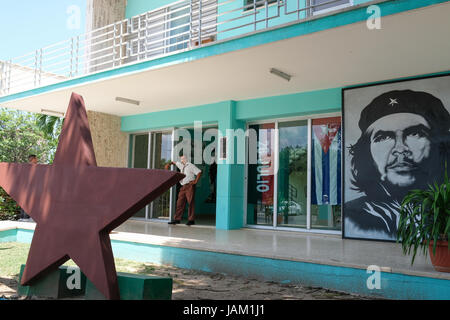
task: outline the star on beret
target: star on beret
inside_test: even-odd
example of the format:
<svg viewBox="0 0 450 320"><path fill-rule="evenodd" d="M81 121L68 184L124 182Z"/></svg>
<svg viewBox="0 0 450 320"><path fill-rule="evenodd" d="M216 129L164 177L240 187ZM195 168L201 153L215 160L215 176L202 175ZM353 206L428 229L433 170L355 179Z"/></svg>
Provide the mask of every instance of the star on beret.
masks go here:
<svg viewBox="0 0 450 320"><path fill-rule="evenodd" d="M400 103L398 102L397 99L388 98L390 99L390 103L389 104L390 106L394 106L395 105Z"/></svg>

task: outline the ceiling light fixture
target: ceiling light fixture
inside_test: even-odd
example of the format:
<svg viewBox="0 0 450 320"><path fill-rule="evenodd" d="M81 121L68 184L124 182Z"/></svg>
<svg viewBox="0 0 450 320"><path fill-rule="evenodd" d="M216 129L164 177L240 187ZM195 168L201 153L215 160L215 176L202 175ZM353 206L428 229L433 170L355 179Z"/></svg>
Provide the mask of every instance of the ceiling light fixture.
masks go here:
<svg viewBox="0 0 450 320"><path fill-rule="evenodd" d="M290 81L290 80L292 76L279 70L275 68L271 68L270 70L270 74L271 73L284 79L288 81Z"/></svg>
<svg viewBox="0 0 450 320"><path fill-rule="evenodd" d="M115 100L121 102L132 104L139 106L140 105L140 101L135 100L121 97L116 97Z"/></svg>
<svg viewBox="0 0 450 320"><path fill-rule="evenodd" d="M46 109L41 109L41 113L52 116L60 117L64 117L65 114L62 112L55 111Z"/></svg>

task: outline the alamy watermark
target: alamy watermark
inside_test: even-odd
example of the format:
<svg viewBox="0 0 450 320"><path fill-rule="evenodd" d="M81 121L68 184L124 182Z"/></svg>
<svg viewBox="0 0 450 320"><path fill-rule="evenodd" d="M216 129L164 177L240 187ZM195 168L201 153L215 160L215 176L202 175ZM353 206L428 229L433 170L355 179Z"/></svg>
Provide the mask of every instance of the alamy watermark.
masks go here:
<svg viewBox="0 0 450 320"><path fill-rule="evenodd" d="M381 269L379 266L375 265L370 265L369 267L368 265L366 272L371 275L367 278L366 283L366 285L369 290L372 290L377 289L377 290L381 289Z"/></svg>
<svg viewBox="0 0 450 320"><path fill-rule="evenodd" d="M377 5L372 5L368 7L366 11L369 16L366 23L368 29L371 30L379 30L382 28L381 23L381 8Z"/></svg>
<svg viewBox="0 0 450 320"><path fill-rule="evenodd" d="M197 165L204 163L209 164L215 162L219 164L246 164L247 159L249 164L257 164L258 175L271 175L277 172L278 168L276 167L275 158L277 152L275 148L278 130L274 128L256 130L252 128L245 129L227 129L223 131L213 128L203 129L202 121L195 121L194 126L193 135L191 130L181 128L174 130L174 161L178 161L181 155L185 155L189 161Z"/></svg>
<svg viewBox="0 0 450 320"><path fill-rule="evenodd" d="M66 8L66 13L68 16L66 22L66 27L70 30L79 30L81 27L81 9L79 6L75 5L71 5Z"/></svg>
<svg viewBox="0 0 450 320"><path fill-rule="evenodd" d="M68 267L66 273L68 274L72 274L67 278L66 283L66 285L69 290L80 290L81 288L81 272L79 268L73 267Z"/></svg>

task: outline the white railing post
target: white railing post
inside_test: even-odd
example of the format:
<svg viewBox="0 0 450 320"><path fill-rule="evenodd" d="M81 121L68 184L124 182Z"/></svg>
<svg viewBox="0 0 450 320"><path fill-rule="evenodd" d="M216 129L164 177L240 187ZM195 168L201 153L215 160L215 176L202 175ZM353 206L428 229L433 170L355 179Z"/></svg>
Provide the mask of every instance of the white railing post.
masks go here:
<svg viewBox="0 0 450 320"><path fill-rule="evenodd" d="M265 0L265 27L268 28L268 20L269 22L268 16L269 18L268 13L268 0ZM279 9L279 5L278 0L277 1L278 11Z"/></svg>
<svg viewBox="0 0 450 320"><path fill-rule="evenodd" d="M71 50L70 57L70 67L69 78L72 78L73 74L73 68L74 52L74 39L72 36L71 41L70 52Z"/></svg>
<svg viewBox="0 0 450 320"><path fill-rule="evenodd" d="M5 69L4 64L5 63L0 61L0 91L0 95L3 95L5 77L4 72Z"/></svg>
<svg viewBox="0 0 450 320"><path fill-rule="evenodd" d="M139 62L140 58L140 46L141 40L140 42L141 38L141 15L139 15L138 20L138 31L137 48L137 59Z"/></svg>
<svg viewBox="0 0 450 320"><path fill-rule="evenodd" d="M42 68L43 54L43 50L41 47L39 54L40 58L39 63L39 70L38 83L39 87L41 85L42 77Z"/></svg>
<svg viewBox="0 0 450 320"><path fill-rule="evenodd" d="M39 51L37 50L35 51L35 55L34 72L34 87L38 86L37 85L38 68L38 57Z"/></svg>
<svg viewBox="0 0 450 320"><path fill-rule="evenodd" d="M202 44L201 36L202 32L202 0L198 0L199 2L199 24L198 29L199 35L199 48Z"/></svg>
<svg viewBox="0 0 450 320"><path fill-rule="evenodd" d="M112 64L113 68L114 68L116 64L115 61L116 63L116 39L117 27L117 23L114 24L113 39L113 51L112 55L113 61L113 66Z"/></svg>
<svg viewBox="0 0 450 320"><path fill-rule="evenodd" d="M123 53L123 30L124 22L120 22L120 30L119 35L120 39L119 50L119 66L122 65Z"/></svg>
<svg viewBox="0 0 450 320"><path fill-rule="evenodd" d="M11 74L12 64L12 60L10 59L8 64L9 66L10 67L6 70L8 70L7 85L7 92L10 93L11 85Z"/></svg>
<svg viewBox="0 0 450 320"><path fill-rule="evenodd" d="M189 16L189 40L188 42L189 48L192 48L192 40L193 42L192 35L192 29L193 11L193 7L192 0L189 0L190 13Z"/></svg>
<svg viewBox="0 0 450 320"><path fill-rule="evenodd" d="M75 54L76 58L75 63L76 63L75 68L75 75L78 76L79 60L79 49L80 41L80 37L78 34L76 42L76 56Z"/></svg>
<svg viewBox="0 0 450 320"><path fill-rule="evenodd" d="M254 16L254 31L256 31L256 23L257 19L256 6L256 1L258 0L253 0L253 4Z"/></svg>

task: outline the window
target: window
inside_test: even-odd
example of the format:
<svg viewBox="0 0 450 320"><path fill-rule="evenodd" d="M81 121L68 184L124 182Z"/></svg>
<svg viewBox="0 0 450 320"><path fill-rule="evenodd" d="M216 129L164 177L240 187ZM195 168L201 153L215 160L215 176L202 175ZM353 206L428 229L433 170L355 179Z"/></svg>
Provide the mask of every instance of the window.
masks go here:
<svg viewBox="0 0 450 320"><path fill-rule="evenodd" d="M310 10L312 10L312 14L316 14L323 13L325 12L334 10L345 7L351 4L351 0L336 0L333 2L329 2L332 0L309 0L310 2L310 6L315 6Z"/></svg>
<svg viewBox="0 0 450 320"><path fill-rule="evenodd" d="M249 125L249 137L247 141L247 196L246 211L247 225L256 225L289 228L296 228L330 230L341 231L341 117L331 117L330 118L291 120Z"/></svg>
<svg viewBox="0 0 450 320"><path fill-rule="evenodd" d="M256 8L264 7L266 4L266 0L244 0L244 7L245 5L244 11L253 9L256 2ZM267 0L267 4L269 5L278 1L276 0ZM280 3L282 2L281 0Z"/></svg>

